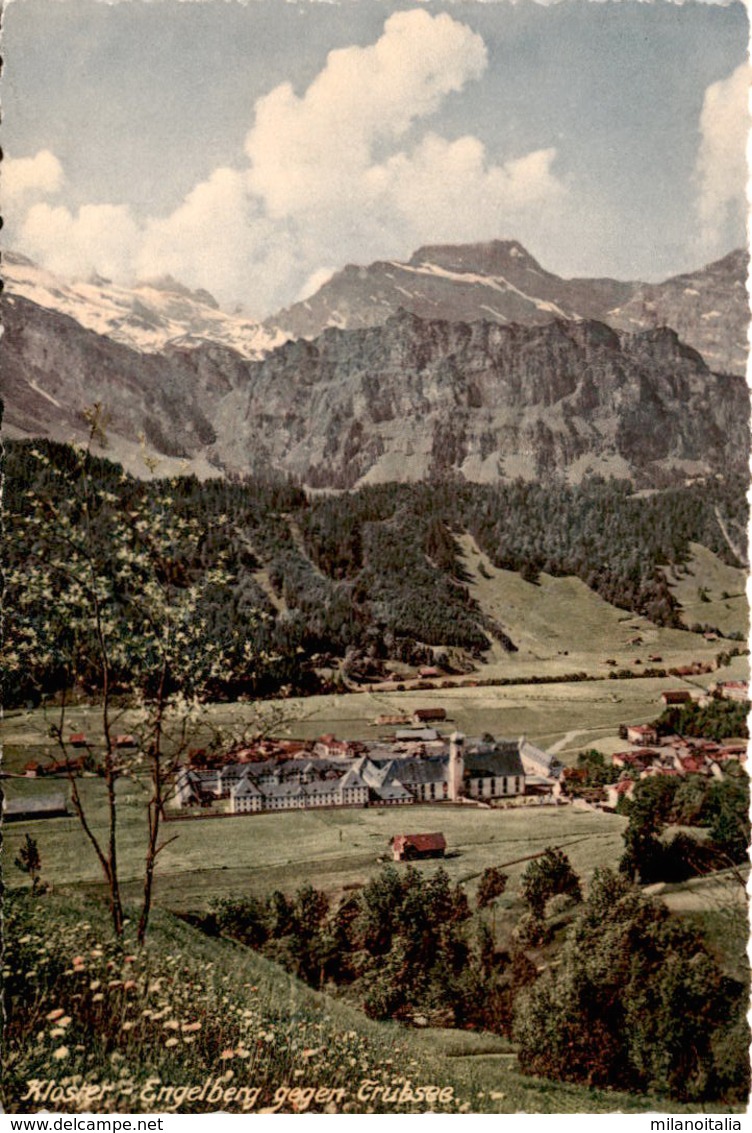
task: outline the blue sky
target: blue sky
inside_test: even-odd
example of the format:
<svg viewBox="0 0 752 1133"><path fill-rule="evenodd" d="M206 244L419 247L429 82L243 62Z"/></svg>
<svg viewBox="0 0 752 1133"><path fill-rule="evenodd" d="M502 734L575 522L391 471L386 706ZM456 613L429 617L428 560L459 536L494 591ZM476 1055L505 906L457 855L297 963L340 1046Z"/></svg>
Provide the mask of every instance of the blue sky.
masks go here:
<svg viewBox="0 0 752 1133"><path fill-rule="evenodd" d="M151 0L13 0L4 20L4 107L6 246L16 247L63 275L85 277L95 271L124 283L169 272L189 285L207 287L228 308L239 302L250 315L264 315L304 294L343 263L407 257L421 243L517 237L547 267L562 274L657 279L707 262L744 242L744 160L747 18L741 4L566 0L547 6L530 1L393 3L388 0L297 0Z"/></svg>

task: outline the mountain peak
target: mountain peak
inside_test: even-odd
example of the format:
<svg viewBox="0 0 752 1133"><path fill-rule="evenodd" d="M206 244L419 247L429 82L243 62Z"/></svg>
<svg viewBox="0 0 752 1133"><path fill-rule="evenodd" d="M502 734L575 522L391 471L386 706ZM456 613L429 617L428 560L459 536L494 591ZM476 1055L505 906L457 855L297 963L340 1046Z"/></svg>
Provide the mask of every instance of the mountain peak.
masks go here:
<svg viewBox="0 0 752 1133"><path fill-rule="evenodd" d="M497 239L492 241L467 244L442 244L422 246L414 253L408 262L410 266L418 266L428 264L459 273L472 272L490 276L501 275L511 270L522 270L542 272L540 265L518 241Z"/></svg>

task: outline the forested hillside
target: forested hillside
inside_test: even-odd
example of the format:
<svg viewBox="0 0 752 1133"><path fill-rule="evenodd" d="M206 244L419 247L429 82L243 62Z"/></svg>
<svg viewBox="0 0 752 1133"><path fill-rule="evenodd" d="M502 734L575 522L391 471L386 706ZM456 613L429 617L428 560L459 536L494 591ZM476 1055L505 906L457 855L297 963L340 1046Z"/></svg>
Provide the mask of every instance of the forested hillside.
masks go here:
<svg viewBox="0 0 752 1133"><path fill-rule="evenodd" d="M6 521L9 607L19 612L8 638L7 699L34 699L67 683L57 644L43 642L41 600L21 602L25 565L64 550L64 538L86 540L104 574L117 578L116 552L110 533L114 518L125 527L141 505L194 522L201 535L185 559L179 547L164 570L175 587L187 586L221 564L223 579L203 589L200 625L208 640L221 643L225 659L223 674L214 681L217 697L272 691L286 685L305 691L318 683L314 671L354 650L367 657L423 663L433 658L436 647L456 647L479 659L494 638L510 651L516 649L501 620L493 622L470 596L457 537L468 531L494 566L516 571L534 583L539 573L576 576L607 601L664 625L681 626L681 610L660 568L687 560L691 543L704 545L730 564L739 565L723 531L744 530L747 520L743 482L720 479L638 496L629 483L592 477L581 484L513 482L475 486L449 477L431 482L373 485L347 493L308 496L295 482L275 475L201 482L192 477L146 482L133 479L107 460L93 457L86 464L96 491L81 503L81 461L69 447L38 440L7 445ZM43 601L46 616L57 597L52 589ZM70 529L58 530L63 505Z"/></svg>

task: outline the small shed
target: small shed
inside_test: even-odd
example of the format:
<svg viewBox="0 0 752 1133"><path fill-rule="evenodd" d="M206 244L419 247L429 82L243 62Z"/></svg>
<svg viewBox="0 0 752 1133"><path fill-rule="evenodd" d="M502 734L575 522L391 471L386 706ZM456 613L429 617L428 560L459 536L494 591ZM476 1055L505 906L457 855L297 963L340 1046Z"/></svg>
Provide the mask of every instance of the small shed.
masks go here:
<svg viewBox="0 0 752 1133"><path fill-rule="evenodd" d="M32 797L11 799L5 798L3 808L3 818L5 822L36 820L68 816L68 811L65 796L61 793Z"/></svg>
<svg viewBox="0 0 752 1133"><path fill-rule="evenodd" d="M436 833L395 835L390 842L392 849L394 861L400 861L439 858L444 858L447 844L443 833Z"/></svg>

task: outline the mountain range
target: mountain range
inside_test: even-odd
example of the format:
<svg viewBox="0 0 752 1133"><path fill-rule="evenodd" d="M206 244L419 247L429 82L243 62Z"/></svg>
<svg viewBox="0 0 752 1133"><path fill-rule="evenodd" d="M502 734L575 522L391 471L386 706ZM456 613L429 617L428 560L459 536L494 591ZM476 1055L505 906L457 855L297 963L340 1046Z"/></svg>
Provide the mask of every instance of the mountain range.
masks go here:
<svg viewBox="0 0 752 1133"><path fill-rule="evenodd" d="M457 472L470 481L561 475L575 482L591 471L626 476L647 487L745 465L748 446L748 396L744 378L748 309L745 284L747 255L739 250L701 270L656 284L598 279L565 280L547 271L515 240L423 247L406 262L382 262L338 271L316 294L261 323L220 311L209 293L191 291L168 277L123 289L97 277L85 283L62 282L18 254L5 256L3 387L6 427L12 435L82 436L81 409L97 399L107 408L113 455L136 470L140 442L166 459L188 460L199 474L241 472L271 464L318 488L347 488L359 483Z"/></svg>

